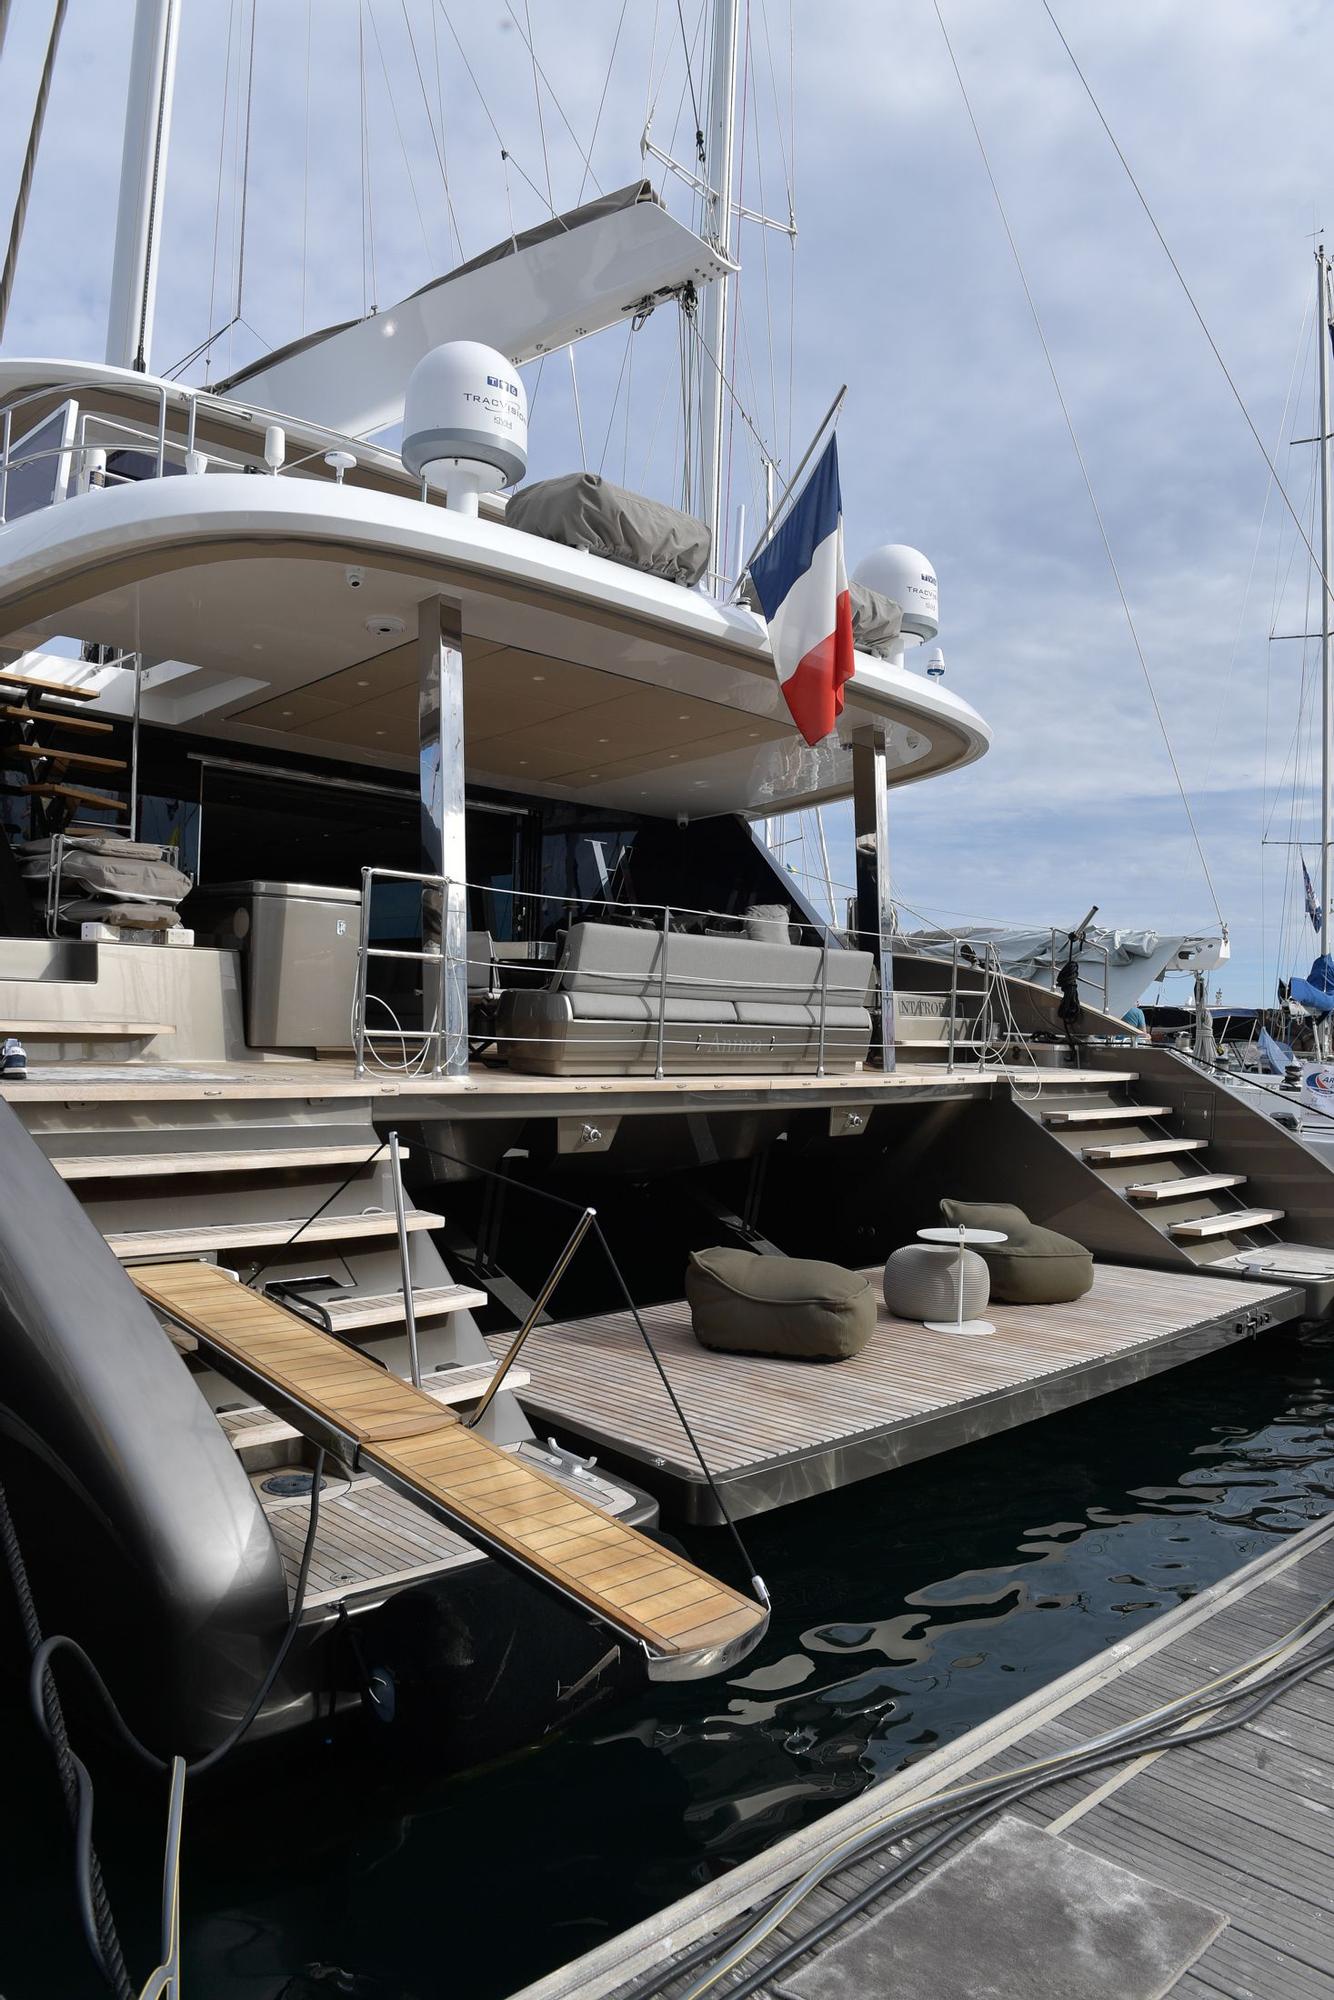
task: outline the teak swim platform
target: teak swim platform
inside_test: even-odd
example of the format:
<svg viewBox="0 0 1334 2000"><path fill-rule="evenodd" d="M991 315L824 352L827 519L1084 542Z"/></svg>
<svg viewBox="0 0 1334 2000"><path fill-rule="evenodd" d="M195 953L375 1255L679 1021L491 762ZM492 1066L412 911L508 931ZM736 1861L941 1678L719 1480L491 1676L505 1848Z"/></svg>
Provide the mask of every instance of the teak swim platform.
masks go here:
<svg viewBox="0 0 1334 2000"><path fill-rule="evenodd" d="M450 1408L210 1264L172 1263L139 1265L129 1273L150 1305L197 1340L213 1361L311 1439L433 1514L452 1529L571 1601L645 1654L651 1678L676 1679L717 1672L745 1656L764 1634L768 1612L469 1429Z"/></svg>

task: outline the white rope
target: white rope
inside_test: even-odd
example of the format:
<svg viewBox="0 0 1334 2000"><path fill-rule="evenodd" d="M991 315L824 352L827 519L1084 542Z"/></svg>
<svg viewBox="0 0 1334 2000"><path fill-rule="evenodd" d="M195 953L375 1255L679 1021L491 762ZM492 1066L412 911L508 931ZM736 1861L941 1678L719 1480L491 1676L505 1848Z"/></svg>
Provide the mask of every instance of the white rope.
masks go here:
<svg viewBox="0 0 1334 2000"><path fill-rule="evenodd" d="M1103 517L1043 325L943 17L938 0L933 0L933 7L962 96L964 104L1049 371L1091 507L1178 790L1205 881L1220 924L1224 919L1190 801L1187 793Z"/></svg>

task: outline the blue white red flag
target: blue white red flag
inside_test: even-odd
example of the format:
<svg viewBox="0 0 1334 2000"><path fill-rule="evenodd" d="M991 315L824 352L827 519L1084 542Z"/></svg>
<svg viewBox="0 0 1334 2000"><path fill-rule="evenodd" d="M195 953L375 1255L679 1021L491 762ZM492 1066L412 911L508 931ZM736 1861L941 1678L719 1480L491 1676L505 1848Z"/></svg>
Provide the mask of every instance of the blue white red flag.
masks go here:
<svg viewBox="0 0 1334 2000"><path fill-rule="evenodd" d="M1314 930L1320 931L1320 910L1311 878L1304 859L1302 858L1302 871L1304 884L1306 912Z"/></svg>
<svg viewBox="0 0 1334 2000"><path fill-rule="evenodd" d="M855 671L851 607L844 556L841 499L836 440L832 437L785 521L750 566L750 575L767 622L776 673L788 708L807 744L813 746L833 731L844 704L843 687Z"/></svg>

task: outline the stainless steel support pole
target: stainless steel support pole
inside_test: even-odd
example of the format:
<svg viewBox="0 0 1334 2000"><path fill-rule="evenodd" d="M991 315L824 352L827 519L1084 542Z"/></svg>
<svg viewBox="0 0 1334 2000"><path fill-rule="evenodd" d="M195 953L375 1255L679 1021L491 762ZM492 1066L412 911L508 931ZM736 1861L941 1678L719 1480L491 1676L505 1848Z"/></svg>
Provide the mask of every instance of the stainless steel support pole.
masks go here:
<svg viewBox="0 0 1334 2000"><path fill-rule="evenodd" d="M13 409L5 409L3 424L3 456L0 460L0 526L6 522L7 514L9 463L12 443Z"/></svg>
<svg viewBox="0 0 1334 2000"><path fill-rule="evenodd" d="M952 947L951 977L949 1007L948 1048L948 1069L952 1072L955 1066L956 1025L958 992L959 940L955 936Z"/></svg>
<svg viewBox="0 0 1334 2000"><path fill-rule="evenodd" d="M894 1010L893 921L889 851L887 785L888 750L886 725L878 724L853 736L853 795L858 931L872 936L879 977L879 1046L882 1069L892 1072L896 1066Z"/></svg>
<svg viewBox="0 0 1334 2000"><path fill-rule="evenodd" d="M358 959L353 1009L354 1075L359 1080L365 1073L366 1019L369 967L369 948L373 870L363 866Z"/></svg>
<svg viewBox="0 0 1334 2000"><path fill-rule="evenodd" d="M525 1319L468 1422L468 1427L476 1427L493 1400L560 1280L596 1217L596 1209L588 1208L581 1214L564 1248L531 1306Z"/></svg>
<svg viewBox="0 0 1334 2000"><path fill-rule="evenodd" d="M829 935L826 928L821 957L819 1036L817 1076L824 1077L826 1073L826 1042Z"/></svg>
<svg viewBox="0 0 1334 2000"><path fill-rule="evenodd" d="M134 656L134 682L132 714L130 774L130 809L129 814L130 836L133 841L138 839L139 772L140 724L143 658L142 653L137 652Z"/></svg>
<svg viewBox="0 0 1334 2000"><path fill-rule="evenodd" d="M420 1389L422 1382L410 1264L410 1251L401 1168L401 1161L398 1131L394 1130L389 1135L390 1162L400 1259L406 1332L412 1384Z"/></svg>
<svg viewBox="0 0 1334 2000"><path fill-rule="evenodd" d="M462 633L459 607L443 598L429 598L419 606L419 737L421 828L425 872L445 878L437 911L428 892L422 896L423 952L431 952L433 941L444 955L441 970L443 1058L439 1039L432 1074L463 1078L468 1072L466 928L467 916Z"/></svg>
<svg viewBox="0 0 1334 2000"><path fill-rule="evenodd" d="M670 931L670 909L664 907L661 943L659 975L659 1011L657 1027L655 1076L661 1080L665 1074L665 1037L668 984L668 950Z"/></svg>
<svg viewBox="0 0 1334 2000"><path fill-rule="evenodd" d="M164 476L167 420L167 391L164 385L159 392L159 416L156 459L156 477L160 479Z"/></svg>

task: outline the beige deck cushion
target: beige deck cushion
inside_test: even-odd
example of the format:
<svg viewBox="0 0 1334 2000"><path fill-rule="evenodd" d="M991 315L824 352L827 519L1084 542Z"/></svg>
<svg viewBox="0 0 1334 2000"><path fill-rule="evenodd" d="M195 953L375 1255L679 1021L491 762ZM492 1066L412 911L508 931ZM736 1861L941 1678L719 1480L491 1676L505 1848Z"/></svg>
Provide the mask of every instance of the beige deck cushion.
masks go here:
<svg viewBox="0 0 1334 2000"><path fill-rule="evenodd" d="M759 1255L738 1249L714 1248L691 1253L685 1289L696 1337L706 1348L814 1360L842 1360L860 1352L876 1326L876 1301L867 1276L830 1263Z"/></svg>
<svg viewBox="0 0 1334 2000"><path fill-rule="evenodd" d="M883 1294L887 1309L898 1318L919 1321L953 1321L958 1317L959 1251L953 1247L911 1242L894 1251L886 1263L883 1279ZM990 1281L987 1265L975 1251L964 1250L962 1317L966 1320L980 1318L989 1301Z"/></svg>
<svg viewBox="0 0 1334 2000"><path fill-rule="evenodd" d="M1086 1248L1073 1239L1031 1222L1022 1210L1009 1204L962 1202L946 1198L940 1202L942 1215L946 1223L1005 1232L1006 1243L979 1247L991 1274L991 1300L1015 1304L1048 1304L1074 1301L1089 1291L1093 1282L1093 1258Z"/></svg>

